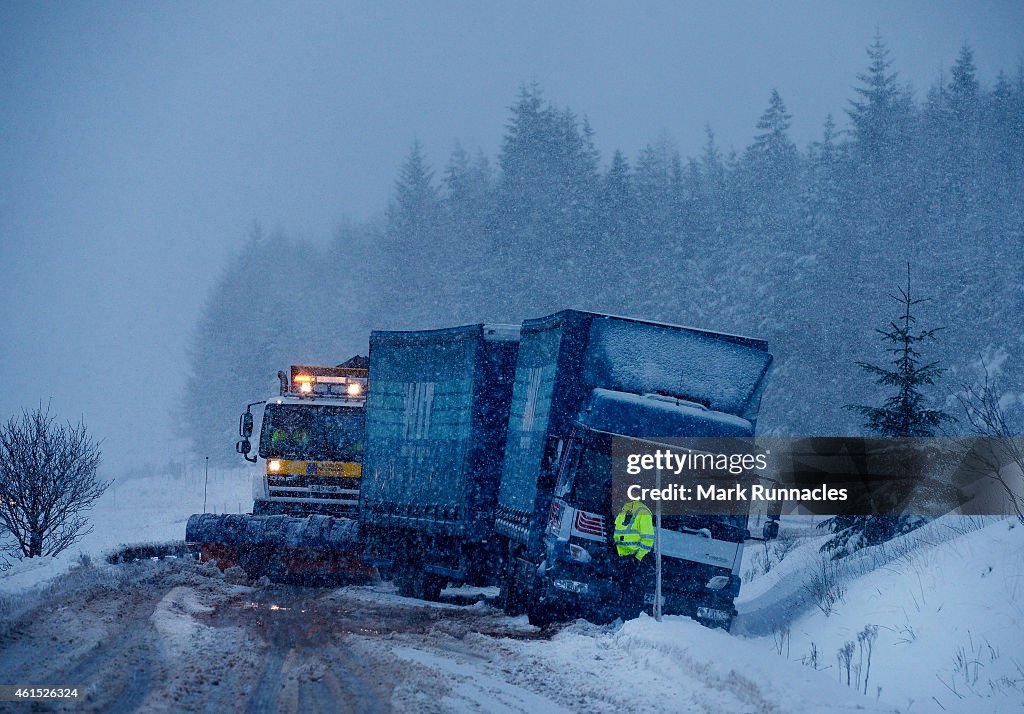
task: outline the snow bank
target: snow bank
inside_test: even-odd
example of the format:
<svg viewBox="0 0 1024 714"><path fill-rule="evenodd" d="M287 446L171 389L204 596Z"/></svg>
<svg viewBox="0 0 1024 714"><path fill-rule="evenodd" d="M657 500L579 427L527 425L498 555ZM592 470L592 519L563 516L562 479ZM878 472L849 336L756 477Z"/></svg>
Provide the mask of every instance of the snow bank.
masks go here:
<svg viewBox="0 0 1024 714"><path fill-rule="evenodd" d="M770 711L836 711L873 710L872 700L859 696L820 677L818 673L794 663L781 661L755 649L742 646L736 638L723 631L708 629L687 618L666 616L660 623L645 615L612 632L595 636L592 627L571 628L557 635L550 644L531 643L535 656L546 658L553 667L577 673L578 679L608 692L610 699L621 699L628 706L636 691L652 693L649 699L641 698L640 710L649 711L765 712Z"/></svg>
<svg viewBox="0 0 1024 714"><path fill-rule="evenodd" d="M803 662L808 669L844 685L849 674L851 691L857 689L900 711L931 711L998 712L1024 709L1024 528L1012 519L986 519L946 516L880 547L865 549L839 561L829 561L817 552L825 537L810 537L767 574L744 586L734 634L754 636L764 651L784 660ZM823 566L830 578L835 602L826 608L817 601L812 581ZM838 652L852 642L852 653L848 667ZM871 652L869 672L867 659L869 643Z"/></svg>
<svg viewBox="0 0 1024 714"><path fill-rule="evenodd" d="M80 541L56 557L28 559L14 562L10 569L0 574L0 593L14 594L42 584L66 572L84 558L99 562L108 553L123 544L158 541L183 540L188 516L203 511L204 493L204 473L200 471L179 477L163 476L125 478L115 481L87 515L93 530ZM252 506L251 469L211 469L205 502L209 512L249 512Z"/></svg>

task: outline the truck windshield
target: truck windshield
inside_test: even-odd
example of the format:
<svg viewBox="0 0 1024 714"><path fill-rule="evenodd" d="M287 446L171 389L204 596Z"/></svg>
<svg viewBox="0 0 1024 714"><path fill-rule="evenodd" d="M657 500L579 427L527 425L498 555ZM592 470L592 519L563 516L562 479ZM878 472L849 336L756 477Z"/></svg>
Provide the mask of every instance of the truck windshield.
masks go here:
<svg viewBox="0 0 1024 714"><path fill-rule="evenodd" d="M688 514L684 515L669 515L663 516L662 524L664 529L680 532L690 532L707 530L713 539L740 543L745 541L747 521L747 515L711 515Z"/></svg>
<svg viewBox="0 0 1024 714"><path fill-rule="evenodd" d="M601 440L594 440L598 443L587 444L579 454L578 459L571 483L572 501L577 508L596 513L606 513L611 507L611 456L608 448L601 448Z"/></svg>
<svg viewBox="0 0 1024 714"><path fill-rule="evenodd" d="M579 441L572 441L566 455L569 459L560 475L555 496L568 497L574 507L597 513L608 513L611 508L611 478L612 470L610 440L606 437L592 435L581 448ZM747 515L711 514L694 513L681 515L663 515L662 525L663 529L681 532L694 532L706 529L714 539L735 542L743 542L746 535ZM654 509L654 502L648 502L648 506Z"/></svg>
<svg viewBox="0 0 1024 714"><path fill-rule="evenodd" d="M338 461L363 462L365 420L364 411L360 408L310 404L268 404L264 413L260 438L259 455L264 458L272 457L318 461Z"/></svg>

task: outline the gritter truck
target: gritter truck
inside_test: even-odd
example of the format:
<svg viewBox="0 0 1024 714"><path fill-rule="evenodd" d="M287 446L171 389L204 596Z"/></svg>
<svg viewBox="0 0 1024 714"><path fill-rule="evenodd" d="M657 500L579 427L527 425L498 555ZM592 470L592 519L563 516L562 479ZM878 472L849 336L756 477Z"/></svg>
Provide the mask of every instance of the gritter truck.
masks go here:
<svg viewBox="0 0 1024 714"><path fill-rule="evenodd" d="M253 463L262 457L265 467L254 484L253 515L285 514L303 516L314 514L352 515L356 514L365 443L365 422L368 361L366 357L357 356L336 367L304 365L291 365L290 373L278 372L279 396L250 404L240 418L239 433L242 438L235 449ZM263 405L257 456L250 456L254 423L253 406Z"/></svg>

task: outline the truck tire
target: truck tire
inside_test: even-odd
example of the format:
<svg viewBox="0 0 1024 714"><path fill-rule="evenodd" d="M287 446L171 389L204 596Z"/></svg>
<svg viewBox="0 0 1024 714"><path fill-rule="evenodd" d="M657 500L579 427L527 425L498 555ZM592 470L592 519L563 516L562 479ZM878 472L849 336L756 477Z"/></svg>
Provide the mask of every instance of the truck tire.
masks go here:
<svg viewBox="0 0 1024 714"><path fill-rule="evenodd" d="M418 598L422 599L422 579L423 575L422 571L418 571L411 563L405 562L395 564L393 581L399 595L405 597Z"/></svg>
<svg viewBox="0 0 1024 714"><path fill-rule="evenodd" d="M508 615L514 617L526 614L526 590L521 587L516 571L516 553L510 544L505 551L505 558L499 573L499 607Z"/></svg>
<svg viewBox="0 0 1024 714"><path fill-rule="evenodd" d="M551 624L554 620L550 608L540 601L531 598L526 607L528 620L530 624L542 628Z"/></svg>
<svg viewBox="0 0 1024 714"><path fill-rule="evenodd" d="M545 600L542 596L544 586L542 580L538 579L534 582L534 586L525 597L525 607L528 620L530 624L542 628L550 624L555 621L554 613L550 603Z"/></svg>
<svg viewBox="0 0 1024 714"><path fill-rule="evenodd" d="M446 584L446 579L441 576L423 572L422 567L409 564L404 564L395 571L394 583L400 596L435 602L440 601L440 595Z"/></svg>
<svg viewBox="0 0 1024 714"><path fill-rule="evenodd" d="M499 603L502 610L509 616L516 617L526 613L526 598L513 574L507 571L503 573L500 585L499 598Z"/></svg>
<svg viewBox="0 0 1024 714"><path fill-rule="evenodd" d="M446 582L444 577L428 573L423 573L421 580L421 599L432 602L436 602L440 600L440 595L445 586Z"/></svg>

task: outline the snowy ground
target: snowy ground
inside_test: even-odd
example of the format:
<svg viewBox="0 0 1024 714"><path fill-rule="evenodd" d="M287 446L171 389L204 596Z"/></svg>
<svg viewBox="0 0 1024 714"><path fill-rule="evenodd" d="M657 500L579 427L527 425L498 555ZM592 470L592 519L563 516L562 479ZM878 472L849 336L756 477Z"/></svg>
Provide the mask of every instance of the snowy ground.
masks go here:
<svg viewBox="0 0 1024 714"><path fill-rule="evenodd" d="M206 512L250 512L252 503L251 469L210 469L208 483L203 466L184 470L176 476L116 478L88 515L94 530L58 557L16 561L11 569L0 574L0 593L15 593L43 582L66 571L84 556L98 560L121 545L142 542L183 540L188 515L204 511L204 485L208 486L206 496Z"/></svg>
<svg viewBox="0 0 1024 714"><path fill-rule="evenodd" d="M738 606L740 614L732 633L754 638L754 643L784 659L802 662L845 684L849 673L850 687L901 711L944 711L995 712L1024 710L1024 528L1012 519L948 516L884 545L859 552L837 563L823 558L817 552L825 537L797 522L793 550L766 574L746 582ZM748 551L748 565L764 562L763 548ZM841 659L839 649L852 642L852 658L848 669ZM867 645L871 646L870 670L867 661Z"/></svg>
<svg viewBox="0 0 1024 714"><path fill-rule="evenodd" d="M87 700L68 704L67 710L112 711L322 712L347 711L622 712L670 712L875 711L873 703L807 668L769 656L727 635L678 618L660 624L646 617L620 625L598 627L583 622L542 631L460 591L446 592L448 603L430 604L397 596L389 584L322 590L244 582L188 561L141 562L127 565L78 567L51 585L48 592L0 640L0 659L11 682L53 682L82 687Z"/></svg>
<svg viewBox="0 0 1024 714"><path fill-rule="evenodd" d="M783 537L767 549L756 543L746 553L740 611L731 635L673 616L658 624L648 617L604 627L581 622L540 631L518 618L508 618L493 606L494 589L449 589L442 604L428 604L399 597L388 583L321 591L247 582L181 560L106 566L101 557L121 543L181 539L188 514L202 509L202 472L177 479L137 478L118 483L95 508L96 531L64 557L48 563L17 563L0 581L0 658L7 681L14 677L88 685L91 710L324 711L531 711L771 712L794 711L1002 712L1024 710L1024 528L1009 520L945 518L879 549L868 549L836 564L820 559L821 534L807 520L783 520ZM249 475L240 471L211 472L208 510L248 510ZM848 642L853 643L849 668L836 654ZM81 566L79 554L92 556L92 565Z"/></svg>

